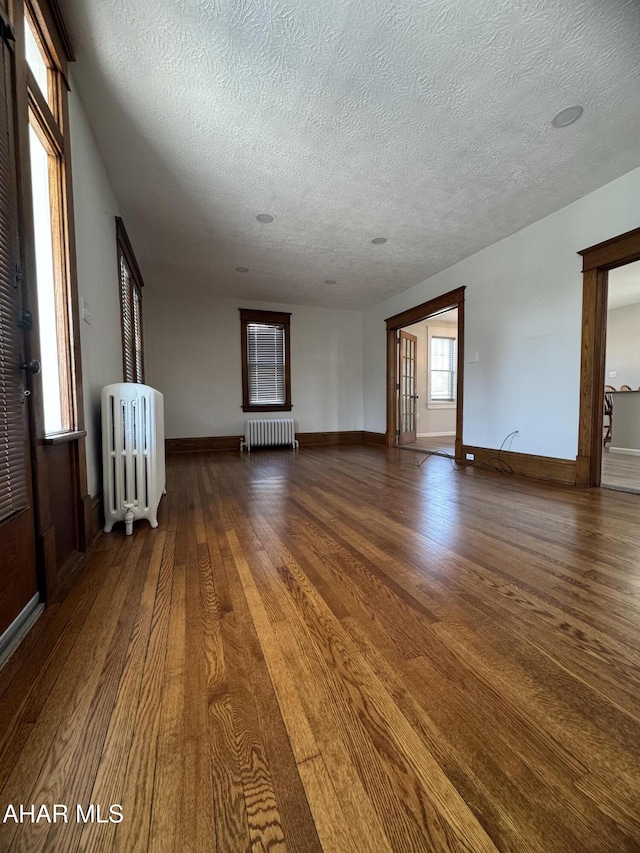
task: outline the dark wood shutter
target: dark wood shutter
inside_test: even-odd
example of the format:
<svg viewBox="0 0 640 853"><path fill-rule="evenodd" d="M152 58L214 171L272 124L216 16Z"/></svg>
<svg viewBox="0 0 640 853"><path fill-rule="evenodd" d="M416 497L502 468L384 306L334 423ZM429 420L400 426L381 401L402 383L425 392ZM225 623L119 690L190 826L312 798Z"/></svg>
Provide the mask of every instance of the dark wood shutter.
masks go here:
<svg viewBox="0 0 640 853"><path fill-rule="evenodd" d="M142 278L125 228L120 217L116 217L116 224L120 289L121 315L123 354L123 373L125 382L144 383L142 300Z"/></svg>
<svg viewBox="0 0 640 853"><path fill-rule="evenodd" d="M131 295L131 275L124 256L120 254L120 290L123 348L123 369L125 382L135 382L134 330L133 309Z"/></svg>
<svg viewBox="0 0 640 853"><path fill-rule="evenodd" d="M141 295L135 283L131 289L131 293L133 320L133 333L134 367L135 382L144 383L143 352L142 312L142 300Z"/></svg>
<svg viewBox="0 0 640 853"><path fill-rule="evenodd" d="M21 306L21 294L16 273L18 256L16 188L14 168L14 154L12 130L13 120L13 109L11 79L11 55L6 43L2 41L2 60L0 72L0 521L28 506L25 454L21 365L22 359L22 333L18 326L18 312Z"/></svg>

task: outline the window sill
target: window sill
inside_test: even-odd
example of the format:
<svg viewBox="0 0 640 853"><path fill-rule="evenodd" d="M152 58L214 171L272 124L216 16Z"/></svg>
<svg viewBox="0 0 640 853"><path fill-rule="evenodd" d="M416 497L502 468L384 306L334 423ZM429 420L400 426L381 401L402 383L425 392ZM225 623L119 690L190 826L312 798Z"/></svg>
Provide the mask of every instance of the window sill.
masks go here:
<svg viewBox="0 0 640 853"><path fill-rule="evenodd" d="M434 402L427 402L427 409L455 409L457 405L455 401L451 402L440 402L442 403Z"/></svg>
<svg viewBox="0 0 640 853"><path fill-rule="evenodd" d="M255 412L290 412L294 408L290 405L278 405L274 406L243 406L243 411L248 413Z"/></svg>
<svg viewBox="0 0 640 853"><path fill-rule="evenodd" d="M86 436L86 431L83 430L79 431L70 431L48 435L43 439L43 443L48 446L66 443L78 440Z"/></svg>

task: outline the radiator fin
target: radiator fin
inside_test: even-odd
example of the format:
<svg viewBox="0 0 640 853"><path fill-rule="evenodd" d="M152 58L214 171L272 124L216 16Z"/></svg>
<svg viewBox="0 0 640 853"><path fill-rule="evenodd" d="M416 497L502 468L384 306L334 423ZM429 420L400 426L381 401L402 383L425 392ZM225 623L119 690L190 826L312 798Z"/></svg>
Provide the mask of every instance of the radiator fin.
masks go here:
<svg viewBox="0 0 640 853"><path fill-rule="evenodd" d="M133 520L147 517L152 527L157 527L157 509L165 487L165 461L163 396L153 388L139 383L115 383L102 389L103 463L105 532L110 532L115 521L125 520L127 533L131 533Z"/></svg>
<svg viewBox="0 0 640 853"><path fill-rule="evenodd" d="M246 448L250 453L251 447L268 446L285 446L289 445L293 448L299 447L299 443L295 437L295 427L293 419L288 418L284 419L252 419L245 421L245 436L241 443L241 450Z"/></svg>

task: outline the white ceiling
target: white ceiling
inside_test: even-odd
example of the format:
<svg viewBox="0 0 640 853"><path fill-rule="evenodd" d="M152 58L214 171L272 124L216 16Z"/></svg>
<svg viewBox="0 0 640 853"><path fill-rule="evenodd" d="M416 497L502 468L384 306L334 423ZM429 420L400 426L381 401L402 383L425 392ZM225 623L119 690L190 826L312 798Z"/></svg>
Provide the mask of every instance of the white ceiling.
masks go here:
<svg viewBox="0 0 640 853"><path fill-rule="evenodd" d="M60 0L78 59L74 76L87 109L148 286L265 300L355 308L367 307L409 287L640 165L640 66L639 57L640 2L634 0L176 0ZM582 103L585 115L574 125L555 131L549 121L562 107ZM266 225L255 221L258 213L271 213L275 221ZM377 235L389 238L385 245L370 244Z"/></svg>
<svg viewBox="0 0 640 853"><path fill-rule="evenodd" d="M640 303L640 261L611 270L608 275L608 311L633 304Z"/></svg>

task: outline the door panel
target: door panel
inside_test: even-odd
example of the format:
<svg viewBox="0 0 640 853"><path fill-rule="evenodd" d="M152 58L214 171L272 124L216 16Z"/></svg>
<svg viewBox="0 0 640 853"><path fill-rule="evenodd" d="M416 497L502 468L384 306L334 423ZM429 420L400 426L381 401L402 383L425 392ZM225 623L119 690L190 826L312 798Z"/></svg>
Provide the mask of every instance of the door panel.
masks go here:
<svg viewBox="0 0 640 853"><path fill-rule="evenodd" d="M0 635L4 632L37 592L34 524L32 503L28 408L26 393L26 374L20 367L25 361L24 326L28 326L27 318L21 314L23 294L18 262L19 254L15 156L13 128L14 88L13 54L9 48L11 40L0 40L2 52L0 67ZM3 7L0 2L0 17L4 19Z"/></svg>
<svg viewBox="0 0 640 853"><path fill-rule="evenodd" d="M417 337L400 330L399 345L399 360L398 369L399 381L398 420L399 438L398 443L401 445L415 442L417 430L417 403L418 397L416 393L417 341Z"/></svg>

